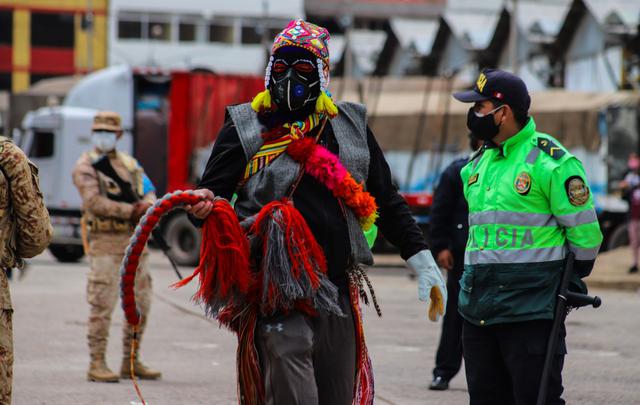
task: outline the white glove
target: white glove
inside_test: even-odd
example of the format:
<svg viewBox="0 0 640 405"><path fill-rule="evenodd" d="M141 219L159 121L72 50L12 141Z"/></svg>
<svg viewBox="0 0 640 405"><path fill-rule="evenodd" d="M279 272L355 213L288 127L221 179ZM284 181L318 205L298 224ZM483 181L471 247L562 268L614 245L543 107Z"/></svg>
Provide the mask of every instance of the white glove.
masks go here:
<svg viewBox="0 0 640 405"><path fill-rule="evenodd" d="M437 321L441 315L444 315L447 299L447 293L446 284L441 272L432 255L429 250L422 250L408 259L406 263L416 274L418 279L418 297L420 301L429 302L428 316L430 320Z"/></svg>

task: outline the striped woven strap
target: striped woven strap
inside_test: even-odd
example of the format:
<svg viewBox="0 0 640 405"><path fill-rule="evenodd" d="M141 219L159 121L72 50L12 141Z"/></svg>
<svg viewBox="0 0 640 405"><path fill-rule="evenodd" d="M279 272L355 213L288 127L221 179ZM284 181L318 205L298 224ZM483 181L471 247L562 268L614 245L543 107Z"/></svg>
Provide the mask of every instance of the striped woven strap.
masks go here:
<svg viewBox="0 0 640 405"><path fill-rule="evenodd" d="M243 179L243 184L252 176L275 160L279 156L286 151L288 145L294 140L302 138L324 121L325 114L312 113L305 120L289 123L285 123L282 128L289 131L283 135L280 135L270 139L267 135L265 141L256 154L250 159L245 168ZM273 133L282 134L282 129Z"/></svg>

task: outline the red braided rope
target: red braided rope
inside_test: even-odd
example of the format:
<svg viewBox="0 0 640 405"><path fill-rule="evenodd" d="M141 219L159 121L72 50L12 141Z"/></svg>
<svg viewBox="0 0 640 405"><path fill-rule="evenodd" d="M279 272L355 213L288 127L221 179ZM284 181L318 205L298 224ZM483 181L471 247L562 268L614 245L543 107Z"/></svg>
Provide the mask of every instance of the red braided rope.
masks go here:
<svg viewBox="0 0 640 405"><path fill-rule="evenodd" d="M179 207L187 205L193 205L201 201L201 197L197 196L193 191L175 191L164 196L148 209L139 222L131 238L121 265L121 289L122 305L127 322L132 326L133 333L130 356L130 374L136 392L143 405L147 405L136 381L134 370L135 355L138 344L138 330L141 316L141 312L136 303L135 296L135 281L141 255L145 248L151 232L158 223L162 216Z"/></svg>
<svg viewBox="0 0 640 405"><path fill-rule="evenodd" d="M124 311L127 322L133 326L140 324L141 313L135 301L135 279L141 255L146 245L152 230L153 230L160 220L162 216L175 209L187 205L193 205L201 201L201 197L191 191L176 191L165 195L149 208L139 222L125 252L125 256L121 265L121 287L122 307Z"/></svg>

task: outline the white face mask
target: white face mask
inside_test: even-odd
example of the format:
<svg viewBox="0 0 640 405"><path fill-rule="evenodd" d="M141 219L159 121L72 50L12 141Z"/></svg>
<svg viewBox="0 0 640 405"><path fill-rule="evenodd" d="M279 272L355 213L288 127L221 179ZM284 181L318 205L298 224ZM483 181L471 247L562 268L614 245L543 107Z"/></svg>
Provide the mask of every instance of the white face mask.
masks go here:
<svg viewBox="0 0 640 405"><path fill-rule="evenodd" d="M94 146L98 149L103 152L108 152L114 150L117 142L117 134L113 132L105 131L94 131L92 135L92 141Z"/></svg>

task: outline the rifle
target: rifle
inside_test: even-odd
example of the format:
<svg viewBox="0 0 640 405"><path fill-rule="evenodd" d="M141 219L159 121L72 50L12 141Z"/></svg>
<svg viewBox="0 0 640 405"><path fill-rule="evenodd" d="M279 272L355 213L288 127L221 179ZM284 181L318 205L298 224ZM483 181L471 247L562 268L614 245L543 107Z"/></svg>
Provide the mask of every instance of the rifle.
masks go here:
<svg viewBox="0 0 640 405"><path fill-rule="evenodd" d="M570 251L566 258L566 262L557 296L555 315L548 341L546 355L539 388L537 401L537 405L545 405L547 400L547 392L550 374L559 338L561 328L570 309L590 305L597 309L602 303L601 299L596 296L592 297L585 294L575 293L568 290L570 279L573 274L573 269L575 258L575 254Z"/></svg>
<svg viewBox="0 0 640 405"><path fill-rule="evenodd" d="M91 164L94 168L94 169L102 173L110 178L120 187L124 201L132 204L140 201L140 197L138 195L133 189L131 183L123 180L117 173L113 167L107 155L104 155L100 158ZM166 256L178 278L182 280L183 278L175 262L169 254L170 247L158 229L156 228L152 230L153 238L165 256Z"/></svg>

